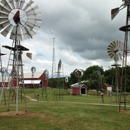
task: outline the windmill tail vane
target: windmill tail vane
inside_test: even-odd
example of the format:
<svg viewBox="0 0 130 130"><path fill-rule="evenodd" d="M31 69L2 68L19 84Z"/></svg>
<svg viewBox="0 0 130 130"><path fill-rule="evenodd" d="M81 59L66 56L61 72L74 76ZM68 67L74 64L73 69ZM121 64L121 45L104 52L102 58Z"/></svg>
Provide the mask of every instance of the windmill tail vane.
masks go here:
<svg viewBox="0 0 130 130"><path fill-rule="evenodd" d="M125 1L121 6L113 9L111 9L111 20L113 20L119 12L119 11L123 9L128 5L130 4L130 1Z"/></svg>
<svg viewBox="0 0 130 130"><path fill-rule="evenodd" d="M32 59L32 53L26 53L26 55L28 58Z"/></svg>

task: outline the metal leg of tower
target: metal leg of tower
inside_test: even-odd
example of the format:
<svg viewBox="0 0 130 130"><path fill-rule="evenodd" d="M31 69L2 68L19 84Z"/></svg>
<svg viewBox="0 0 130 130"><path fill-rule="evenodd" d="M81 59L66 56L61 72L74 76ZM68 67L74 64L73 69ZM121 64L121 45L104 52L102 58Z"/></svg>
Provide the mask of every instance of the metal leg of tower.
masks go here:
<svg viewBox="0 0 130 130"><path fill-rule="evenodd" d="M24 100L25 104L25 109L27 112L26 104L24 83L23 72L22 56L22 51L18 49L18 45L20 45L20 42L17 41L17 43L15 42L13 42L12 47L14 49L11 49L9 59L7 68L10 72L9 81L8 79L9 85L8 83L9 91L9 97L8 110L10 110L10 106L11 94L13 92L12 89L16 90L15 91L16 99L15 97L16 105L16 114L18 114L18 103L19 97L18 99L19 87L20 87L19 83L20 81L23 82L23 84L21 88L22 89L21 94L21 96L23 91ZM22 96L21 97L22 99Z"/></svg>

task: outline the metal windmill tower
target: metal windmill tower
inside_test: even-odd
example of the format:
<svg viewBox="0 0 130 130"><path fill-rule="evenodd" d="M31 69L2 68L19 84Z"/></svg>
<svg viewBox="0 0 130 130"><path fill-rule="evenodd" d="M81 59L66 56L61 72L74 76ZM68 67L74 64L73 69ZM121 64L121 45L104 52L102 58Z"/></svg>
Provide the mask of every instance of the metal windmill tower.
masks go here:
<svg viewBox="0 0 130 130"><path fill-rule="evenodd" d="M53 50L52 63L52 78L56 78L56 67L55 54L55 38L53 38Z"/></svg>
<svg viewBox="0 0 130 130"><path fill-rule="evenodd" d="M20 45L20 41L24 40L22 39L27 39L32 38L32 36L36 34L36 31L41 27L37 25L37 23L43 21L36 16L38 16L42 13L36 11L37 8L38 10L38 6L33 6L33 2L34 1L30 0L27 2L24 0L1 0L0 7L0 33L4 36L10 36L10 40L11 38L13 40L12 45L12 47L9 47L11 51L10 50L10 54L7 68L10 67L11 69L10 75L9 84L10 94L12 91L12 88L15 89L16 99L16 114L18 114L18 99L19 85L19 81L23 75L22 65L23 67L22 60L22 55L21 51L23 48L24 47ZM10 103L11 93L10 95L9 93L9 97L8 110L10 110ZM12 83L15 79L15 87L13 87ZM22 70L22 72L21 74L19 70ZM24 85L24 80L23 83ZM13 83L14 85L14 82Z"/></svg>
<svg viewBox="0 0 130 130"><path fill-rule="evenodd" d="M124 48L123 53L122 68L122 76L125 75L125 78L124 87L121 81L121 90L119 91L122 91L123 89L124 93L123 95L124 97L123 101L120 100L122 100L120 95L119 110L120 111L121 102L122 103L124 103L124 110L126 110L126 70L127 62L128 46L128 34L130 30L129 20L130 16L130 0L122 0L123 4L119 7L115 8L111 10L111 19L114 19L115 17L119 12L120 11L125 8L127 8L126 17L126 22L125 26L124 26L119 29L120 31L124 31L125 32L124 41Z"/></svg>
<svg viewBox="0 0 130 130"><path fill-rule="evenodd" d="M1 49L0 47L0 69L2 80L2 89L0 97L0 103L2 99L2 95L4 94L4 101L6 106L6 98L5 94L4 81L4 73L6 72L6 68L2 67L2 57L1 56L6 55L2 53L1 54Z"/></svg>

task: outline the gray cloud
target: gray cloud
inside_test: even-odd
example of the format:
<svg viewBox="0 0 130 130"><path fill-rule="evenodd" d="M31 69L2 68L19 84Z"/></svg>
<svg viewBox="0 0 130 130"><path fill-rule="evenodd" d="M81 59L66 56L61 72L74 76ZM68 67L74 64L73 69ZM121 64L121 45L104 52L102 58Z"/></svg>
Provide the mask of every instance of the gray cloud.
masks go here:
<svg viewBox="0 0 130 130"><path fill-rule="evenodd" d="M24 57L23 61L26 63L25 69L26 71L33 65L37 65L37 71L41 71L43 69L47 69L51 72L52 59L53 39L55 36L55 50L56 62L58 62L60 58L65 66L64 70L67 75L76 68L86 68L92 65L97 64L101 65L106 68L111 64L112 59L109 58L107 54L107 47L111 42L115 40L119 40L123 41L124 33L119 31L119 28L125 24L125 9L119 13L117 17L113 20L111 20L110 10L121 5L122 1L114 0L115 1L95 0L96 1L88 0L46 0L42 1L38 0L33 3L38 5L42 15L40 18L42 19L41 27L35 36L31 39L26 41L22 41L22 44L30 49L33 54L33 60L31 61ZM107 61L107 66L106 64Z"/></svg>

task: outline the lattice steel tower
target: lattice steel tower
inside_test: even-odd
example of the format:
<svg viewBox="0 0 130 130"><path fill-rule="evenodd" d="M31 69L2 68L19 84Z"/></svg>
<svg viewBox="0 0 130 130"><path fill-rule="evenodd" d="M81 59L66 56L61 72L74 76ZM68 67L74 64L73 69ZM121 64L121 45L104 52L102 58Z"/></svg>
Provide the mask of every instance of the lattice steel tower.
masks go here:
<svg viewBox="0 0 130 130"><path fill-rule="evenodd" d="M56 78L56 67L55 54L55 38L53 38L53 50L52 63L52 78Z"/></svg>

